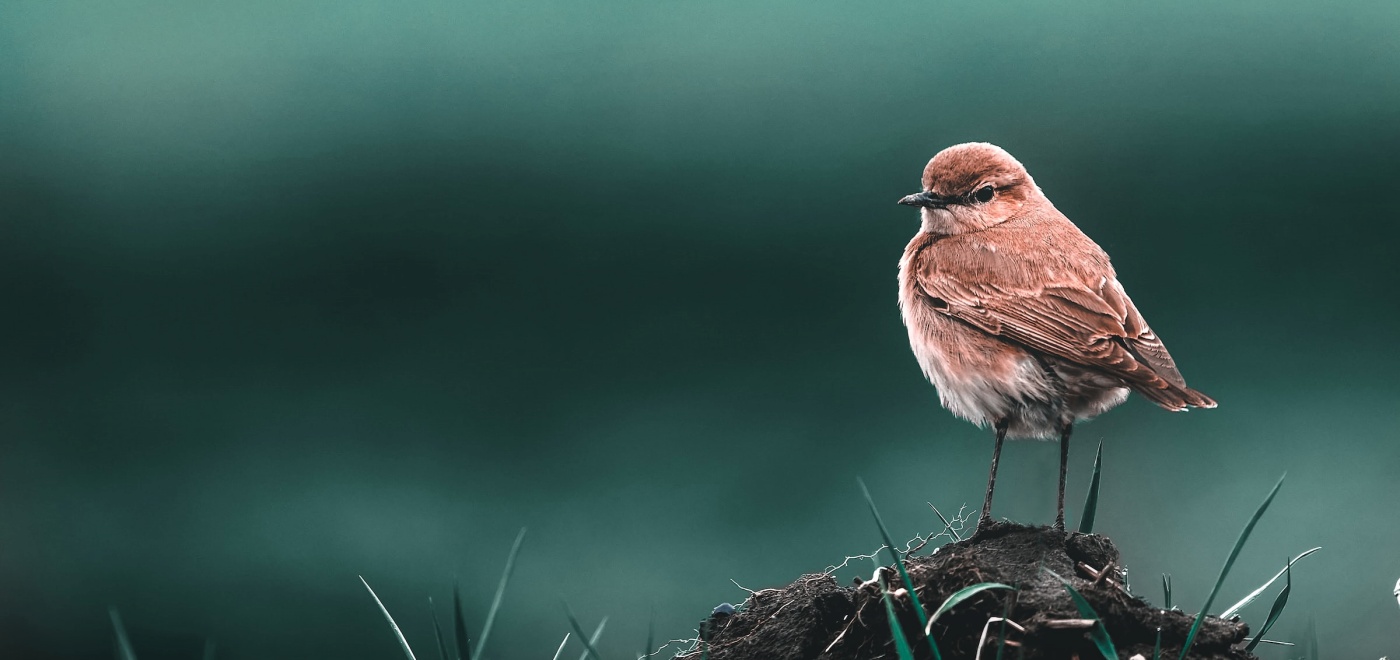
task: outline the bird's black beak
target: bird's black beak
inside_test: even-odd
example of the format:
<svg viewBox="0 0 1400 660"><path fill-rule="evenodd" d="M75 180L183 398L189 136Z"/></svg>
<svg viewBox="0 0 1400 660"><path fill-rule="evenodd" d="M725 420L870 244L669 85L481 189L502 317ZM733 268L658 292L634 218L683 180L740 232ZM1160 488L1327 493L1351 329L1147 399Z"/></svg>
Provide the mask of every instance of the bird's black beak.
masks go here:
<svg viewBox="0 0 1400 660"><path fill-rule="evenodd" d="M898 201L899 204L904 205L920 207L941 209L947 207L948 201L934 193L926 191L909 195L902 198Z"/></svg>

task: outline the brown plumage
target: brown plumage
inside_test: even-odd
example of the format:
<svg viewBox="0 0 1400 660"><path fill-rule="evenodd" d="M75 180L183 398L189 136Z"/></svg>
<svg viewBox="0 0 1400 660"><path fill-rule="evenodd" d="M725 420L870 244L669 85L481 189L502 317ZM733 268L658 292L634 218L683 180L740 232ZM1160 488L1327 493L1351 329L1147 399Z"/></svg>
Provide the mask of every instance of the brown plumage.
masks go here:
<svg viewBox="0 0 1400 660"><path fill-rule="evenodd" d="M903 198L899 203L921 207L922 228L907 246L900 264L900 305L914 353L948 409L961 418L997 429L997 441L982 519L988 519L997 463L1003 437L1061 437L1062 455L1058 524L1063 527L1063 483L1069 436L1074 422L1089 419L1121 403L1132 389L1168 410L1216 406L1211 398L1187 386L1169 353L1123 290L1105 252L1053 206L1020 163L1001 148L984 142L952 146L933 157L923 172L923 191Z"/></svg>

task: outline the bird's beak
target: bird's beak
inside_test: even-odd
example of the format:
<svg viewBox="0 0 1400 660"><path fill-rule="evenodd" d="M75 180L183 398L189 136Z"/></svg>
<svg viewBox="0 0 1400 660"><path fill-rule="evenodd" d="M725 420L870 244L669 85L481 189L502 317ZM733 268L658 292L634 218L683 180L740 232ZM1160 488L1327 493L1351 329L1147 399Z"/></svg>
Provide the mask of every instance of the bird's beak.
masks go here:
<svg viewBox="0 0 1400 660"><path fill-rule="evenodd" d="M934 193L926 191L909 195L902 198L898 201L899 204L904 205L920 207L941 209L947 207L947 201Z"/></svg>

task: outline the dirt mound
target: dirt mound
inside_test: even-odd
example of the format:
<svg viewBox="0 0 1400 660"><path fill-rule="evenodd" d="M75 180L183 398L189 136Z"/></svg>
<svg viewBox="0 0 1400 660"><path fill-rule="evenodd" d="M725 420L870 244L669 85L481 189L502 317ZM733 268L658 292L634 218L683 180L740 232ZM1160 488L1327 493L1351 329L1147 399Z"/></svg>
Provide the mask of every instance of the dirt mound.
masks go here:
<svg viewBox="0 0 1400 660"><path fill-rule="evenodd" d="M993 623L987 630L982 658L995 658L1000 636L1005 634L1004 658L1048 659L1101 658L1083 619L1061 582L1044 568L1070 581L1102 619L1121 659L1140 654L1151 660L1159 626L1161 631L1162 658L1177 659L1194 617L1182 612L1164 611L1125 591L1118 549L1105 537L998 522L984 529L972 539L945 545L929 556L908 558L908 571L926 611L932 613L950 595L975 583L994 582L1015 586L1015 590L984 590L946 613L934 623L935 638L944 659L975 658L989 618L1005 616L1017 625ZM843 660L897 658L878 583L871 581L844 588L827 574L806 575L784 588L758 591L734 614L717 613L701 625L706 631L705 655L714 660L758 659L769 660ZM1246 623L1207 617L1189 654L1191 658L1247 660L1255 657L1237 648L1249 632ZM895 592L898 620L918 659L931 657L910 602L897 575L891 572L887 584ZM701 658L700 647L681 657Z"/></svg>

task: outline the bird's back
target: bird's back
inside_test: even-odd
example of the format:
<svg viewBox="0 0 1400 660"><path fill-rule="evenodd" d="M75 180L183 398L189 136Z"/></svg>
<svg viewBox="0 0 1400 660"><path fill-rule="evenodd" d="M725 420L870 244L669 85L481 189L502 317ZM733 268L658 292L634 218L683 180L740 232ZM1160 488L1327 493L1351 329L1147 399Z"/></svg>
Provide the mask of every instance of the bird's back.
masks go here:
<svg viewBox="0 0 1400 660"><path fill-rule="evenodd" d="M1014 217L986 230L943 236L921 233L909 244L901 264L901 302L916 351L937 360L940 352L927 346L930 342L948 344L947 336L970 332L986 335L1000 343L1007 355L1023 354L1036 363L1038 374L986 374L996 381L990 389L1004 392L1007 397L1041 401L1067 409L1071 420L1089 418L1121 402L1122 394L1114 391L1128 386L1169 410L1214 406L1214 401L1187 387L1169 354L1123 290L1106 253L1046 201L1033 212Z"/></svg>

